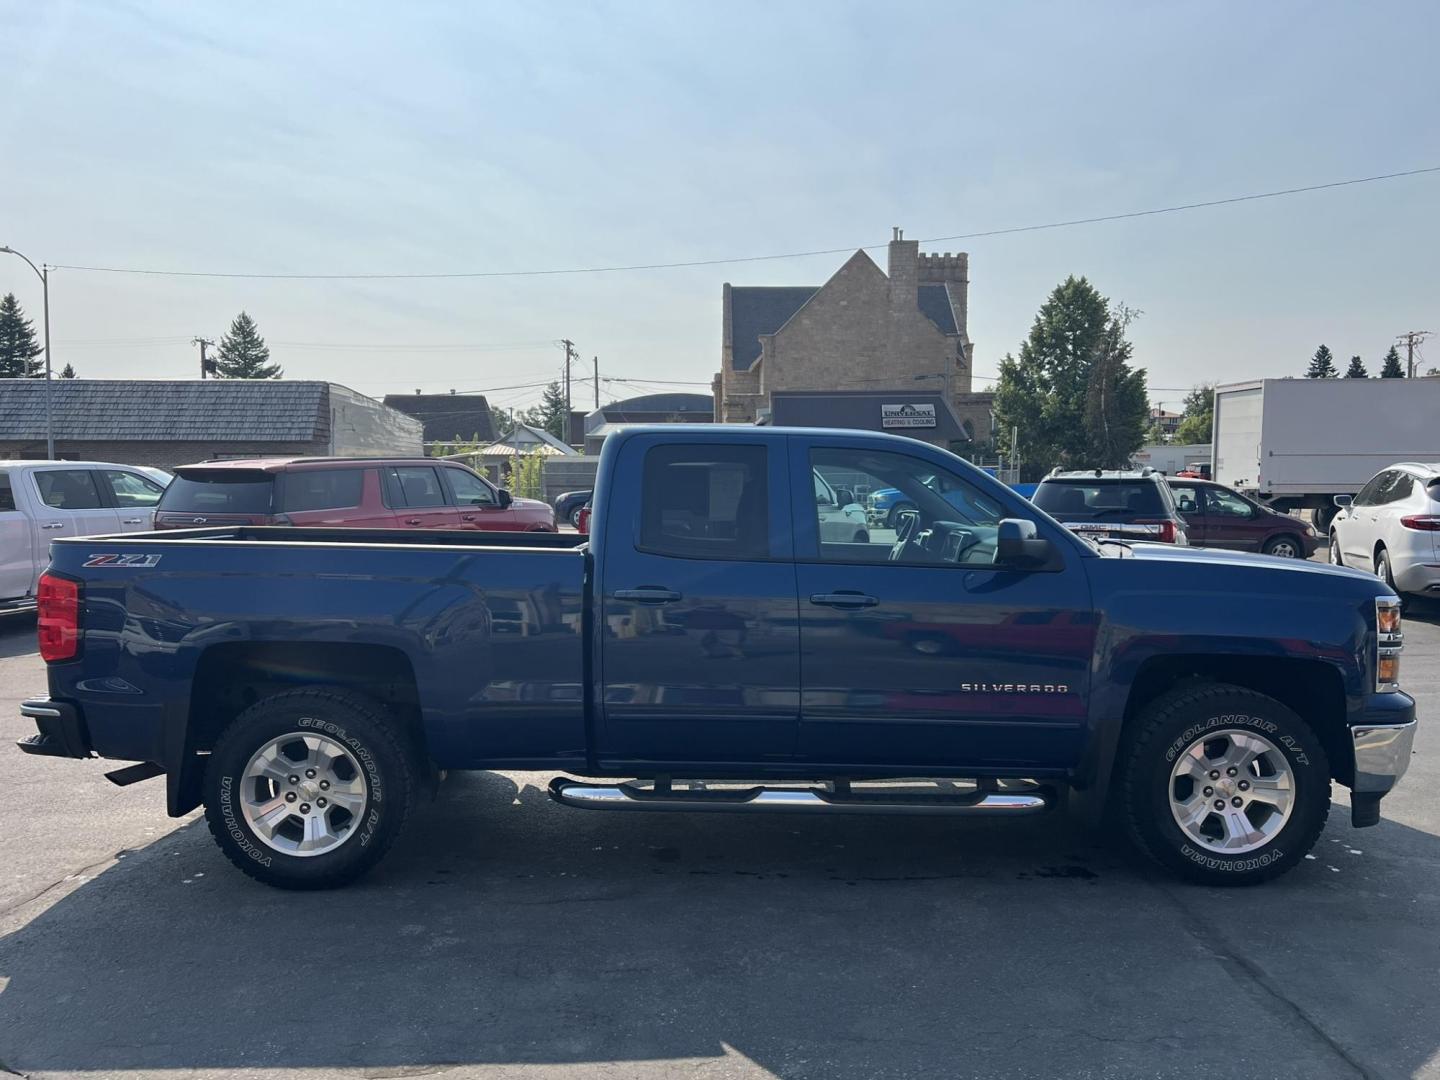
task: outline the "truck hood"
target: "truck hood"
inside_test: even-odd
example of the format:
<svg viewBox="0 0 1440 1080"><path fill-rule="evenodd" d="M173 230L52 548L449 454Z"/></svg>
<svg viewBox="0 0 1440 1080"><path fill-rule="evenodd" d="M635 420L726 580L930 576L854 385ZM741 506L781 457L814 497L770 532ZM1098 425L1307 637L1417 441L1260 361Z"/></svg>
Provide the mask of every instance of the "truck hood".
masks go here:
<svg viewBox="0 0 1440 1080"><path fill-rule="evenodd" d="M529 498L512 496L510 507L517 510L550 511L549 505L542 501Z"/></svg>
<svg viewBox="0 0 1440 1080"><path fill-rule="evenodd" d="M1314 575L1324 578L1342 577L1377 584L1380 580L1374 575L1365 571L1306 560L1251 553L1143 542L1130 544L1131 557L1147 561L1194 563ZM1111 545L1103 545L1103 549L1117 550Z"/></svg>

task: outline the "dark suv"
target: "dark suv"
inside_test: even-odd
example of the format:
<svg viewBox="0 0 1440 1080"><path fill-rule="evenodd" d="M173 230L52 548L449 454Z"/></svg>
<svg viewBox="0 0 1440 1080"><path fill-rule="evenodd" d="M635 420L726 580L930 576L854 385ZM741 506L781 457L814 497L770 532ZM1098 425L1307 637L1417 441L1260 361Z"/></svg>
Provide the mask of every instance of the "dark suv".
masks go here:
<svg viewBox="0 0 1440 1080"><path fill-rule="evenodd" d="M1052 472L1037 487L1032 502L1072 531L1084 536L1188 545L1187 523L1177 510L1176 503L1163 475L1146 468L1139 472L1104 471L1100 470Z"/></svg>

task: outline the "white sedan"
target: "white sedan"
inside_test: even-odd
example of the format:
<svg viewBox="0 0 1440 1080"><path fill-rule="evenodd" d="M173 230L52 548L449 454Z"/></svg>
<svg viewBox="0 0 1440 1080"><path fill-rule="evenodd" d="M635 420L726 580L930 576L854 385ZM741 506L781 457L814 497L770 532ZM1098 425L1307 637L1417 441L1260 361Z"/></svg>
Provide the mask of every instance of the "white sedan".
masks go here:
<svg viewBox="0 0 1440 1080"><path fill-rule="evenodd" d="M1416 594L1440 597L1440 463L1399 463L1378 473L1354 497L1336 496L1335 503L1343 509L1330 524L1330 561L1335 564L1372 570L1400 594Z"/></svg>

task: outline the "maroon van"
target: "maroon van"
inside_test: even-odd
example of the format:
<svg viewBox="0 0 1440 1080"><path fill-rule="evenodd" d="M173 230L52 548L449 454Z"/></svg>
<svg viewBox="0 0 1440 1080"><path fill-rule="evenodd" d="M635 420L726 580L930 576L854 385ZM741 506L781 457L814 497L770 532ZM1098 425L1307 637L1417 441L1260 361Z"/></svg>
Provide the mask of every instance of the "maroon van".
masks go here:
<svg viewBox="0 0 1440 1080"><path fill-rule="evenodd" d="M513 497L463 465L439 459L374 459L284 458L208 462L179 467L156 508L154 528L171 529L240 524L374 528L414 528L497 531L556 531L553 510L542 501Z"/></svg>
<svg viewBox="0 0 1440 1080"><path fill-rule="evenodd" d="M1309 524L1295 517L1278 512L1248 499L1222 484L1201 479L1174 477L1168 481L1179 511L1187 522L1187 531L1192 545L1263 553L1272 555L1307 559L1314 554L1318 543L1317 533Z"/></svg>

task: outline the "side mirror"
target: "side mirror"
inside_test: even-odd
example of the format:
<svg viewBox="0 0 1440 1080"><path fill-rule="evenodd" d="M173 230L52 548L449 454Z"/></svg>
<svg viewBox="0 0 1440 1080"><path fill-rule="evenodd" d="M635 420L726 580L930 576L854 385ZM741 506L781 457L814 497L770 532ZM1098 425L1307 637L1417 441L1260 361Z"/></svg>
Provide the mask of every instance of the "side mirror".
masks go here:
<svg viewBox="0 0 1440 1080"><path fill-rule="evenodd" d="M1346 508L1351 506L1353 502L1353 496L1346 494L1334 496L1332 501L1335 506L1339 508Z"/></svg>
<svg viewBox="0 0 1440 1080"><path fill-rule="evenodd" d="M507 489L501 488L498 492L498 504L501 509L507 509L512 503L512 498L511 494Z"/></svg>
<svg viewBox="0 0 1440 1080"><path fill-rule="evenodd" d="M837 504L842 507L851 505L857 501L853 492L849 489L843 488L836 489Z"/></svg>
<svg viewBox="0 0 1440 1080"><path fill-rule="evenodd" d="M1006 518L998 523L995 560L995 566L1016 569L1025 569L1043 566L1050 562L1055 552L1050 540L1037 537L1035 522L1024 519Z"/></svg>

